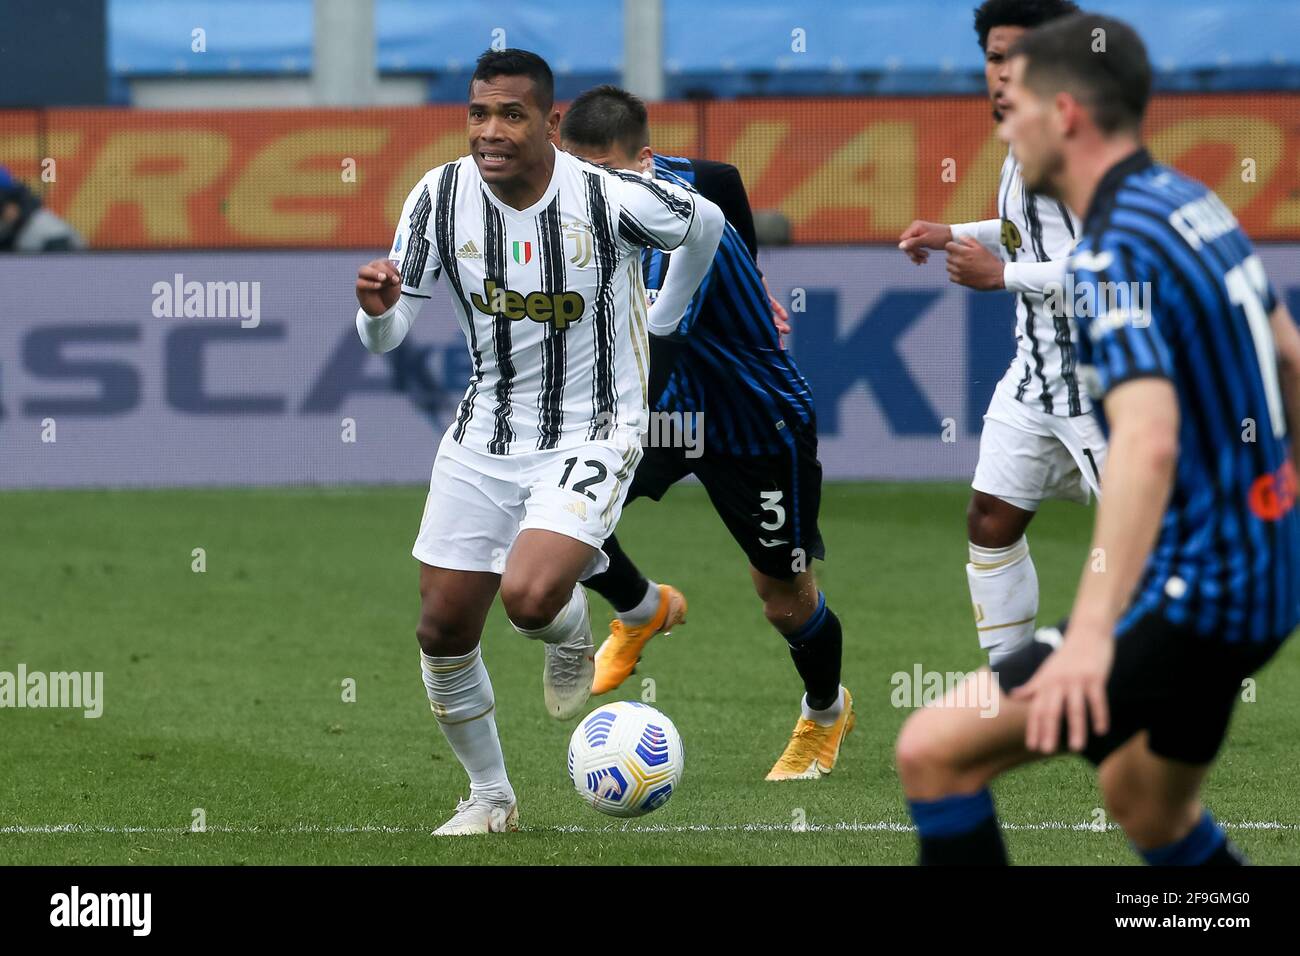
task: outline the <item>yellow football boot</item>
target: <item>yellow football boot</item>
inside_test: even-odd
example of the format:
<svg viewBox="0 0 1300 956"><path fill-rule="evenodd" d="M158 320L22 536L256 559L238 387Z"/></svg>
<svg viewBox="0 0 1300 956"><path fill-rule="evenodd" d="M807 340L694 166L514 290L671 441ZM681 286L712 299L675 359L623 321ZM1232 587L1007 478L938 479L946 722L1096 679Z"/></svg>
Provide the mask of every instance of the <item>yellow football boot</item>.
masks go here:
<svg viewBox="0 0 1300 956"><path fill-rule="evenodd" d="M680 591L670 585L660 584L658 588L660 597L659 605L653 617L646 624L636 627L627 626L616 617L610 624L610 633L595 655L595 676L591 694L597 695L609 692L620 686L634 670L645 644L658 632L668 633L676 625L684 623L688 604Z"/></svg>
<svg viewBox="0 0 1300 956"><path fill-rule="evenodd" d="M844 687L844 705L838 720L831 726L823 726L810 719L800 718L785 750L765 779L769 781L798 780L814 780L830 773L835 767L842 743L855 724L851 693Z"/></svg>

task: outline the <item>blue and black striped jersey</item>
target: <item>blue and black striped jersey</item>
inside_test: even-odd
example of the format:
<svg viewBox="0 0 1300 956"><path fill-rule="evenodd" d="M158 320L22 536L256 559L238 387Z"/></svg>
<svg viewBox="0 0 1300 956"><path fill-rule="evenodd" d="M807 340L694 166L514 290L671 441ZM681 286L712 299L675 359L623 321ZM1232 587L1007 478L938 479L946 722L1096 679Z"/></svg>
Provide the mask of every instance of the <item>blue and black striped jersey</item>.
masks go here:
<svg viewBox="0 0 1300 956"><path fill-rule="evenodd" d="M1228 642L1281 640L1300 622L1300 516L1295 508L1296 485L1269 317L1278 300L1251 245L1228 208L1203 184L1155 163L1143 149L1110 169L1099 185L1069 267L1083 364L1090 367L1099 395L1137 377L1168 378L1176 391L1180 414L1179 453L1172 493L1154 550L1121 628L1147 612L1157 611L1175 623Z"/></svg>
<svg viewBox="0 0 1300 956"><path fill-rule="evenodd" d="M810 387L778 339L761 275L742 237L728 221L711 269L689 306L676 332L682 343L682 352L662 394L652 399L654 410L702 413L705 445L713 453L739 455L777 454L788 449L788 436L781 434L786 427L816 423ZM694 190L693 162L685 158L655 156L655 177ZM643 255L644 284L652 296L661 287L672 255L656 250Z"/></svg>

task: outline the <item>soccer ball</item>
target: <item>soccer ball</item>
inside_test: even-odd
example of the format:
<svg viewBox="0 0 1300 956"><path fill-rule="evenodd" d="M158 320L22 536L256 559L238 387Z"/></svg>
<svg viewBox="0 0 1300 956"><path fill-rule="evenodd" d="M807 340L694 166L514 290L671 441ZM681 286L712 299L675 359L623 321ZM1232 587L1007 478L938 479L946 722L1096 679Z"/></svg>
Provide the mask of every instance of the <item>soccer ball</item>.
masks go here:
<svg viewBox="0 0 1300 956"><path fill-rule="evenodd" d="M604 705L591 712L575 729L568 748L568 774L579 794L596 810L613 816L630 817L643 815L663 805L679 785L684 765L684 754L680 736L672 722L655 708L636 702L622 701Z"/></svg>

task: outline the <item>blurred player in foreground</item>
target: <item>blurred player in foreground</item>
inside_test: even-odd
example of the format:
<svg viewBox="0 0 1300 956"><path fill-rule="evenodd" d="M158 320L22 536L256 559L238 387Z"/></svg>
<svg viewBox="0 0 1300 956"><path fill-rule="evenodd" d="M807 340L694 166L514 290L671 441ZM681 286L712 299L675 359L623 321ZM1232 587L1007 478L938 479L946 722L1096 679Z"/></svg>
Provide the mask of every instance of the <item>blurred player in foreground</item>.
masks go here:
<svg viewBox="0 0 1300 956"><path fill-rule="evenodd" d="M387 351L399 345L438 277L446 276L474 369L454 421L440 441L414 554L420 562L421 615L417 630L427 696L445 736L470 778L471 793L437 835L456 835L517 830L518 809L497 736L494 694L479 648L485 618L499 589L509 621L523 636L544 643L543 687L546 710L558 720L578 716L589 697L594 669L593 644L584 589L576 582L607 564L601 545L614 529L641 452L640 437L647 424L647 333L671 335L712 262L725 221L719 208L688 190L594 167L552 146L558 122L551 70L541 58L524 50L502 50L480 56L470 87L468 130L470 154L428 172L407 197L390 256L360 267L356 284L358 333L371 351ZM647 313L639 256L645 246L675 251L680 268Z"/></svg>
<svg viewBox="0 0 1300 956"><path fill-rule="evenodd" d="M1271 659L1300 619L1300 518L1296 511L1297 418L1300 414L1300 336L1230 210L1204 185L1152 161L1139 139L1152 76L1145 50L1132 28L1108 17L1074 16L1031 31L1013 48L1001 130L1022 168L1026 187L1061 199L1083 219L1083 235L1068 268L1064 294L1079 320L1081 364L1094 376L1111 445L1090 557L1068 622L1000 663L991 718L969 705L980 671L937 706L912 714L896 743L899 772L919 836L922 863L1000 863L1006 858L988 784L1011 767L1056 751L1062 742L1097 765L1108 812L1151 864L1233 865L1242 859L1200 801L1200 789L1222 743L1242 681Z"/></svg>
<svg viewBox="0 0 1300 956"><path fill-rule="evenodd" d="M688 449L681 440L647 447L627 497L661 499L673 484L690 474L698 476L720 518L749 559L751 578L768 620L785 639L805 689L800 715L789 743L765 779L817 779L833 770L843 741L854 722L851 694L841 686L842 627L818 587L810 562L825 555L817 525L821 480L814 407L809 386L780 344L767 292L753 257L755 250L729 221L710 270L673 336L652 340L650 397L654 411L703 418L702 448ZM588 89L572 103L561 124L562 147L587 160L707 194L752 233L752 217L737 170L719 163L653 155L646 106L635 96L614 86ZM584 582L612 603L618 614L596 657L595 694L615 689L630 675L650 637L682 620L686 602L676 587L648 582L610 535L604 546L610 558L610 569ZM678 266L677 256L648 247L641 256L648 294L659 297Z"/></svg>
<svg viewBox="0 0 1300 956"><path fill-rule="evenodd" d="M1073 324L1069 316L1047 308L1044 289L1063 280L1066 260L1079 233L1079 223L1062 202L1026 188L1019 164L1009 150L1002 167L997 199L1000 218L951 226L917 220L901 235L899 247L918 264L927 261L930 249L946 249L951 281L979 291L1006 290L1016 293L1016 351L986 410L967 517L969 562L966 567L978 639L993 666L1032 641L1038 609L1038 580L1025 532L1044 500L1058 498L1087 504L1093 494L1100 494L1100 469L1104 463L1105 440L1078 376ZM985 56L985 73L994 119L1001 120L1009 74L1007 50L1029 29L1079 10L1070 0L986 0L975 12L975 28Z"/></svg>

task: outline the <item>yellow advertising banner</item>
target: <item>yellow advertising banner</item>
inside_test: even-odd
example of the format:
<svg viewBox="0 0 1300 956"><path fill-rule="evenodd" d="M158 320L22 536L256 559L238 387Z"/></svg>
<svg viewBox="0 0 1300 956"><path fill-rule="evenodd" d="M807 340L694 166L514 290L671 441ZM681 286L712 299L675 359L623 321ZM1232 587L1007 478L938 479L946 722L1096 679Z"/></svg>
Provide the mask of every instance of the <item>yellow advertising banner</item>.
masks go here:
<svg viewBox="0 0 1300 956"><path fill-rule="evenodd" d="M35 188L97 248L387 247L404 195L426 170L465 153L464 109L451 105L403 108L202 111L80 110L0 111L0 164ZM993 216L997 176L1005 148L998 140L986 102L975 97L939 98L820 98L656 104L651 108L652 144L658 152L728 161L740 168L755 209L778 210L789 219L796 243L891 242L913 218L960 221ZM1231 206L1253 239L1300 240L1300 94L1158 96L1150 107L1146 135L1155 156L1208 183Z"/></svg>

